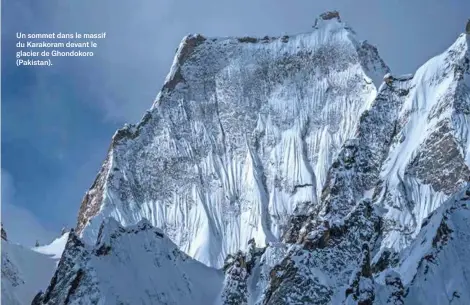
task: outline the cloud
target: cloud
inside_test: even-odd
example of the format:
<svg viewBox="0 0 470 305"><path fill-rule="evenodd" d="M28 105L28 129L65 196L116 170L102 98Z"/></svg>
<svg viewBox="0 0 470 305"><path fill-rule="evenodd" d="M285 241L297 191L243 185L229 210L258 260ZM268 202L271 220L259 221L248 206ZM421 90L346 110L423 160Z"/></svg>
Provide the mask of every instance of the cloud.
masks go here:
<svg viewBox="0 0 470 305"><path fill-rule="evenodd" d="M37 239L42 244L48 243L54 239L58 235L45 229L35 216L29 210L14 204L16 193L13 177L6 171L2 167L1 172L1 219L10 241L16 243L26 246L34 246Z"/></svg>

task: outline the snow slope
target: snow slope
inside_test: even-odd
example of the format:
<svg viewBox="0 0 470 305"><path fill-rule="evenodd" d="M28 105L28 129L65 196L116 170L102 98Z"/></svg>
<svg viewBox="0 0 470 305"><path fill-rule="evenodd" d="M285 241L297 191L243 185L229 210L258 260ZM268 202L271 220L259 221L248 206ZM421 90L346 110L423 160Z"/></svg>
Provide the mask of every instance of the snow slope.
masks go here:
<svg viewBox="0 0 470 305"><path fill-rule="evenodd" d="M210 266L221 267L227 254L246 248L251 237L260 245L277 241L285 233L291 214L304 214L307 207L316 205L332 161L345 141L354 135L361 112L369 108L376 95L382 76L389 71L373 46L358 41L354 33L336 14L319 17L311 33L279 37L206 38L200 35L188 35L180 44L168 77L152 108L137 126L128 125L115 134L106 159L95 181L82 202L77 230L87 243L94 244L102 220L110 215L125 226L134 224L144 218L163 230L184 252Z"/></svg>
<svg viewBox="0 0 470 305"><path fill-rule="evenodd" d="M69 233L67 232L47 245L32 248L32 250L42 254L50 256L54 259L59 260L61 257L65 247L66 243L67 242Z"/></svg>
<svg viewBox="0 0 470 305"><path fill-rule="evenodd" d="M7 239L7 235L2 226L2 244L1 249L2 271L2 304L9 305L29 305L38 291L46 289L55 270L64 249L66 241L68 237L68 233L63 234L62 236L56 239L50 244L30 249L17 244L12 243Z"/></svg>
<svg viewBox="0 0 470 305"><path fill-rule="evenodd" d="M464 189L453 196L426 219L421 231L413 243L402 255L402 260L398 268L407 291L405 302L409 304L423 305L428 304L442 305L447 304L468 304L470 300L470 254L470 183Z"/></svg>
<svg viewBox="0 0 470 305"><path fill-rule="evenodd" d="M53 274L56 267L56 260L46 255L41 254L24 247L2 240L1 250L2 270L2 279L1 284L2 288L2 292L1 296L3 305L29 305L37 292L46 288Z"/></svg>
<svg viewBox="0 0 470 305"><path fill-rule="evenodd" d="M97 243L94 247L84 244L74 233L70 233L61 261L48 289L42 294L37 296L34 304L90 304L111 305L156 304L177 305L210 304L214 302L221 287L223 276L222 272L208 267L196 261L180 251L160 230L152 227L148 221L142 220L136 225L124 228L112 218L104 221L100 229Z"/></svg>

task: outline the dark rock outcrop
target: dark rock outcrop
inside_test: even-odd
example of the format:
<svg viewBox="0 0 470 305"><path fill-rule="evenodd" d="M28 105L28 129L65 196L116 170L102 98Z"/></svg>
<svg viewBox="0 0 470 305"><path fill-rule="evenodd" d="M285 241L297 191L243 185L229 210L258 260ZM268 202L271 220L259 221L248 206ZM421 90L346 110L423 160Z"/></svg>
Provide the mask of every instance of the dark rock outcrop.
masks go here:
<svg viewBox="0 0 470 305"><path fill-rule="evenodd" d="M1 225L1 238L6 241L8 241L7 236L7 234L3 227L3 222Z"/></svg>
<svg viewBox="0 0 470 305"><path fill-rule="evenodd" d="M254 266L258 264L260 259L264 252L265 248L257 248L253 238L249 242L248 248L246 253L241 251L238 252L234 255L228 255L225 261L224 267L225 277L224 287L222 293L222 305L244 305L248 304L249 295L248 282L249 277L252 276Z"/></svg>
<svg viewBox="0 0 470 305"><path fill-rule="evenodd" d="M362 249L361 261L356 272L352 276L350 283L350 285L346 290L346 299L351 300L347 304L355 303L358 305L373 305L375 298L375 293L374 280L372 274L370 263L370 250L368 244L363 244Z"/></svg>

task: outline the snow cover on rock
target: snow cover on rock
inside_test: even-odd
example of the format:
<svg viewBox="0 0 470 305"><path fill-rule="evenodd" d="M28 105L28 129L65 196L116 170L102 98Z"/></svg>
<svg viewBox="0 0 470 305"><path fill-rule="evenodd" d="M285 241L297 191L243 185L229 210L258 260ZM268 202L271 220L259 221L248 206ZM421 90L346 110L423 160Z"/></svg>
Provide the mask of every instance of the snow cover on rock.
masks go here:
<svg viewBox="0 0 470 305"><path fill-rule="evenodd" d="M376 190L376 202L385 208L386 235L382 243L384 248L400 251L419 233L422 221L444 201L462 187L463 183L470 180L470 64L469 39L468 35L462 34L450 48L427 62L408 80L398 79L390 85L403 92L403 100L396 123L395 132L389 152L381 170L381 185Z"/></svg>
<svg viewBox="0 0 470 305"><path fill-rule="evenodd" d="M406 288L406 294L405 303L418 305L433 304L468 304L470 300L470 254L470 182L467 187L452 197L424 221L422 230L410 247L403 252L401 261L397 269L401 275L403 283Z"/></svg>
<svg viewBox="0 0 470 305"><path fill-rule="evenodd" d="M208 267L183 253L165 236L161 230L154 228L147 220L141 220L138 224L124 228L113 218L105 220L100 229L99 235L95 246L86 245L79 239L75 233L70 233L65 249L57 270L48 288L44 293L37 295L33 304L91 304L110 305L157 304L178 305L213 304L220 290L223 277L222 272Z"/></svg>
<svg viewBox="0 0 470 305"><path fill-rule="evenodd" d="M50 244L42 246L32 248L32 250L42 254L50 256L54 259L59 260L61 257L65 247L66 243L67 242L69 233L67 232L61 236L50 243Z"/></svg>
<svg viewBox="0 0 470 305"><path fill-rule="evenodd" d="M428 304L465 304L469 302L470 285L466 277L468 266L467 257L470 250L467 205L469 191L457 194L444 205L445 200L460 189L470 180L468 159L470 99L468 36L462 34L450 48L421 67L416 74L397 77L388 75L371 108L362 114L355 136L346 141L331 166L318 204L310 206L305 215L293 215L284 240L292 244L286 254L270 272L270 279L260 299L246 304ZM433 221L426 220L431 213ZM244 277L250 282L251 274ZM232 295L228 290L224 295ZM234 276L227 273L228 279Z"/></svg>
<svg viewBox="0 0 470 305"><path fill-rule="evenodd" d="M210 266L221 267L227 254L246 248L251 237L261 246L278 241L285 231L292 214L304 214L307 206L315 206L333 160L346 140L354 135L361 113L370 107L387 68L373 46L358 41L353 31L336 16L318 19L313 32L293 36L254 38L207 38L200 35L188 35L180 44L168 77L152 108L138 126L128 125L115 134L106 160L95 182L84 198L80 211L77 230L88 244L95 242L102 219L111 216L124 226L132 225L144 218L163 230L184 252Z"/></svg>
<svg viewBox="0 0 470 305"><path fill-rule="evenodd" d="M53 257L45 255L24 247L20 245L12 244L2 239L1 250L2 271L1 280L1 300L3 305L29 305L37 292L46 288L56 268L57 260Z"/></svg>

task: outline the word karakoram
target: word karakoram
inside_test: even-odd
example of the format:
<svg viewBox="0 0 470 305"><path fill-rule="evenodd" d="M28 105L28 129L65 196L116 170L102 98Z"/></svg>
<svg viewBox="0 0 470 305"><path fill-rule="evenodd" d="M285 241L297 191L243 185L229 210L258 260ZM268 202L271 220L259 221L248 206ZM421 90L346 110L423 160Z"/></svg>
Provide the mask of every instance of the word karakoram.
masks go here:
<svg viewBox="0 0 470 305"><path fill-rule="evenodd" d="M25 46L31 48L87 48L91 47L91 43L89 42L70 42L72 41L64 42L44 42L46 41L40 42L34 42L28 41Z"/></svg>

